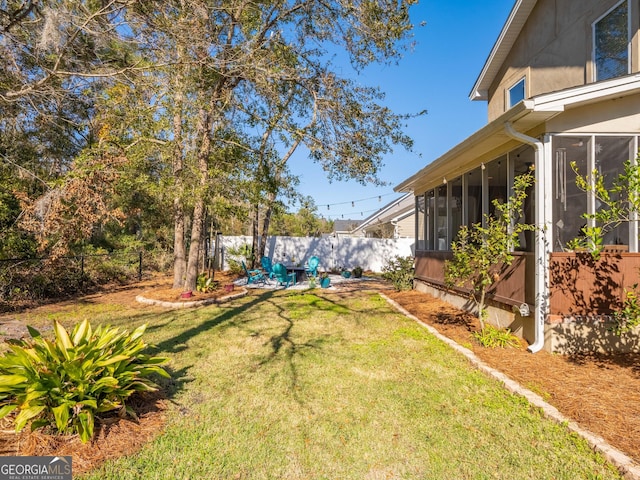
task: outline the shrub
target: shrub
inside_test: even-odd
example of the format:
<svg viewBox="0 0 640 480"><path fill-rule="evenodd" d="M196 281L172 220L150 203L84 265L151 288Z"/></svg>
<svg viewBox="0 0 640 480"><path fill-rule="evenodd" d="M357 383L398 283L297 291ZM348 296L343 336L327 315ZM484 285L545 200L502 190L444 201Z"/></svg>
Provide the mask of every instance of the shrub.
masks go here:
<svg viewBox="0 0 640 480"><path fill-rule="evenodd" d="M141 339L146 326L139 327L131 333L110 327L99 327L93 332L88 320L75 325L71 337L61 324L54 320L55 340L44 339L38 331L30 327L31 341L10 341L10 351L0 358L0 419L17 410L14 421L16 431L21 431L30 421L32 430L42 427L49 427L62 434L78 433L83 443L93 437L95 416L109 411L118 410L121 415L136 415L124 402L135 392L157 390L156 385L148 378L152 373L167 377L167 372L159 366L166 363L167 359L141 353L148 345Z"/></svg>
<svg viewBox="0 0 640 480"><path fill-rule="evenodd" d="M363 273L363 269L359 266L355 266L352 271L352 275L356 278L361 278Z"/></svg>
<svg viewBox="0 0 640 480"><path fill-rule="evenodd" d="M484 347L490 348L494 348L498 347L502 348L511 347L516 347L520 346L520 342L518 338L512 334L509 329L499 329L487 323L482 330L473 333L474 338Z"/></svg>
<svg viewBox="0 0 640 480"><path fill-rule="evenodd" d="M405 257L395 256L383 268L383 278L392 282L394 288L398 291L405 290L409 290L413 288L414 268L414 259L410 256Z"/></svg>

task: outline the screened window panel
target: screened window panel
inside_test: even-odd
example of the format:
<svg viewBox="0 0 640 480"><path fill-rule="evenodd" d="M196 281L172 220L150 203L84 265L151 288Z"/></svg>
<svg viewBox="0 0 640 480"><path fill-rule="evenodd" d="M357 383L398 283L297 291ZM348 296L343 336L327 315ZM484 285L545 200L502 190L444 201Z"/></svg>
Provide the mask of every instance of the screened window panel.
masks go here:
<svg viewBox="0 0 640 480"><path fill-rule="evenodd" d="M425 250L426 246L425 239L425 195L421 195L416 198L416 246L417 250Z"/></svg>
<svg viewBox="0 0 640 480"><path fill-rule="evenodd" d="M579 174L584 176L589 173L588 160L589 137L570 137L554 136L553 141L553 217L554 251L563 251L566 247L567 242L584 235L581 229L588 223L584 216L587 211L587 193L576 186L576 176L570 164L575 161Z"/></svg>

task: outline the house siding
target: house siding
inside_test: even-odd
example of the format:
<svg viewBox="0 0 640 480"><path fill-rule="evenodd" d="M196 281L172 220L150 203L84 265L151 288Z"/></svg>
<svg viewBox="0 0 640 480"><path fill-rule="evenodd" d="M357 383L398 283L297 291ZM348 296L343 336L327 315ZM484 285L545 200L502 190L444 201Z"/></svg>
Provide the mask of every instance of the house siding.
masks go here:
<svg viewBox="0 0 640 480"><path fill-rule="evenodd" d="M593 77L592 58L592 23L611 8L617 4L620 0L539 0L529 17L511 51L491 86L489 90L488 112L489 122L496 118L507 110L507 102L506 90L521 78L526 77L525 98L590 83ZM640 9L640 0L631 0L632 33L631 72L639 72L638 49L639 51L638 20Z"/></svg>

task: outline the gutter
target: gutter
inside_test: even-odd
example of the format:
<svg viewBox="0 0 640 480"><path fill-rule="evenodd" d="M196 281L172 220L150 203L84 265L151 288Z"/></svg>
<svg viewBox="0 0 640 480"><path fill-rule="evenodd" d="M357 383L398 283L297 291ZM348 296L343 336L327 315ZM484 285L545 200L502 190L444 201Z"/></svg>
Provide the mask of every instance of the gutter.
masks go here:
<svg viewBox="0 0 640 480"><path fill-rule="evenodd" d="M535 206L536 234L537 240L535 244L535 288L536 306L534 318L535 325L534 334L534 343L528 347L528 352L535 353L543 349L544 345L544 325L548 308L547 303L548 294L547 289L548 260L549 256L546 237L545 192L545 171L544 144L538 140L515 130L510 121L504 123L505 132L514 139L533 146L535 150L535 181L538 187L536 193Z"/></svg>

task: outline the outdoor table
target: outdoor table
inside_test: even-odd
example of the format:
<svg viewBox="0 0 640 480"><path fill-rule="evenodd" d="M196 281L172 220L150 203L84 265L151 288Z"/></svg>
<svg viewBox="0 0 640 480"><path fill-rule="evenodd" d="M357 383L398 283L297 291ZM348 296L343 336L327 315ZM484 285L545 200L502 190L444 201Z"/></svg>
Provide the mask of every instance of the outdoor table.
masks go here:
<svg viewBox="0 0 640 480"><path fill-rule="evenodd" d="M296 282L300 282L306 280L307 278L305 270L305 267L301 266L286 266L287 273L295 272L296 274Z"/></svg>

